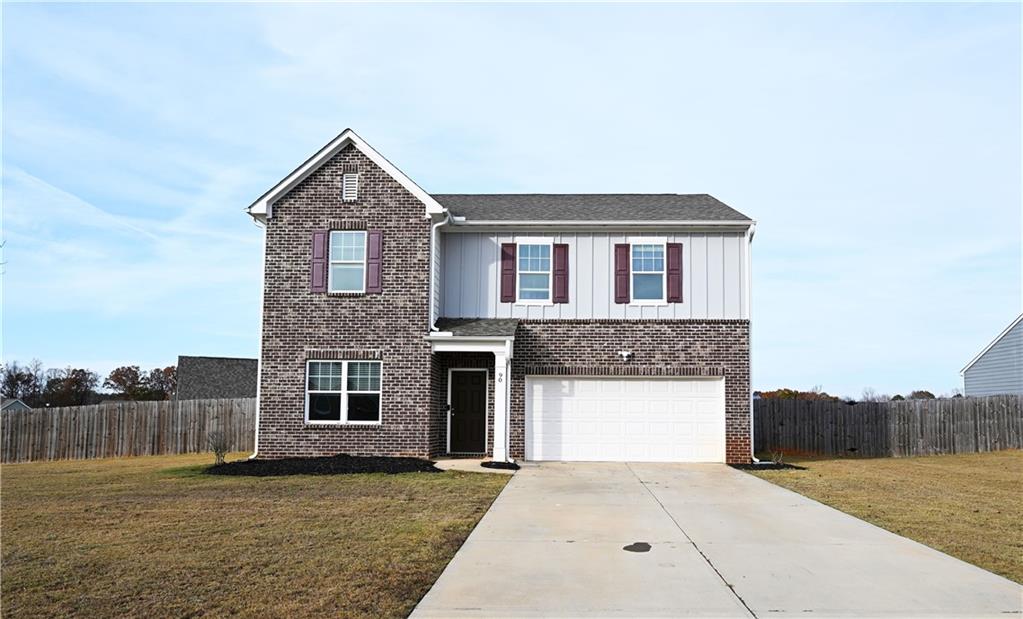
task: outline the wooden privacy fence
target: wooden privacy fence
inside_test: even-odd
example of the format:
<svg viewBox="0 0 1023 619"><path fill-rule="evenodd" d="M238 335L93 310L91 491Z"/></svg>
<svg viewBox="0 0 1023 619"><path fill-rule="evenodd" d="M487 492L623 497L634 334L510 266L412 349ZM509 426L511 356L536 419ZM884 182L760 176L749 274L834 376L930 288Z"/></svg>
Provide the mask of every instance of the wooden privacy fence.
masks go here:
<svg viewBox="0 0 1023 619"><path fill-rule="evenodd" d="M976 398L960 398L848 404L844 402L774 399L754 400L754 447L757 452L785 451L809 454L876 456L906 456L979 452L1023 448L1023 395L1007 395Z"/></svg>
<svg viewBox="0 0 1023 619"><path fill-rule="evenodd" d="M0 462L95 458L183 453L207 451L208 434L214 430L224 431L231 451L254 450L255 414L255 398L172 401L115 402L93 405L6 412L0 413Z"/></svg>

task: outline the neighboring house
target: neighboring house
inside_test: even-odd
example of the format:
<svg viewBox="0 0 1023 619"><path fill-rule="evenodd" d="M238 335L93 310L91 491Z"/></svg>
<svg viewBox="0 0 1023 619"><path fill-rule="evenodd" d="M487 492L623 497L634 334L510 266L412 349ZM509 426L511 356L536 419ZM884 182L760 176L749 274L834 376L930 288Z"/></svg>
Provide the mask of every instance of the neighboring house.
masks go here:
<svg viewBox="0 0 1023 619"><path fill-rule="evenodd" d="M257 456L268 458L349 454L436 456L448 454L489 454L496 460L751 461L750 250L755 222L709 195L648 194L580 195L432 195L423 190L353 132L346 130L253 203L247 212L266 229Z"/></svg>
<svg viewBox="0 0 1023 619"><path fill-rule="evenodd" d="M1005 394L1023 394L1023 314L1020 315L960 371L964 379L964 395L969 396L983 396Z"/></svg>
<svg viewBox="0 0 1023 619"><path fill-rule="evenodd" d="M0 404L0 411L5 412L12 412L24 410L31 410L31 408L19 399L15 398L3 398Z"/></svg>
<svg viewBox="0 0 1023 619"><path fill-rule="evenodd" d="M175 398L181 400L224 398L249 398L257 396L258 374L258 359L196 356L179 356L176 371L177 384Z"/></svg>

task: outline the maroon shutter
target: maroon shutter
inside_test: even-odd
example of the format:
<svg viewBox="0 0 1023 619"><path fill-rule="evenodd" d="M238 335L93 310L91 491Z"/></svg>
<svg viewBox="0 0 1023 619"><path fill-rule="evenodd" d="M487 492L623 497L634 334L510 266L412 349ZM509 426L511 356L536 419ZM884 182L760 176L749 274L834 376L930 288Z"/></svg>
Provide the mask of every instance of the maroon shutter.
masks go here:
<svg viewBox="0 0 1023 619"><path fill-rule="evenodd" d="M312 235L311 276L311 292L316 293L325 293L327 290L327 271L328 231L322 230L315 230Z"/></svg>
<svg viewBox="0 0 1023 619"><path fill-rule="evenodd" d="M553 288L552 303L569 303L569 287L568 244L553 244Z"/></svg>
<svg viewBox="0 0 1023 619"><path fill-rule="evenodd" d="M672 303L683 303L683 298L682 288L683 281L682 258L682 251L683 245L679 243L668 243L666 247L667 251L667 302Z"/></svg>
<svg viewBox="0 0 1023 619"><path fill-rule="evenodd" d="M501 285L500 296L501 302L516 302L516 245L513 243L504 243L501 247Z"/></svg>
<svg viewBox="0 0 1023 619"><path fill-rule="evenodd" d="M381 268L382 264L382 231L376 230L368 230L367 235L366 287L366 294L378 294L382 292Z"/></svg>
<svg viewBox="0 0 1023 619"><path fill-rule="evenodd" d="M615 258L614 275L615 303L622 304L630 302L630 244L615 244L614 249L614 260Z"/></svg>

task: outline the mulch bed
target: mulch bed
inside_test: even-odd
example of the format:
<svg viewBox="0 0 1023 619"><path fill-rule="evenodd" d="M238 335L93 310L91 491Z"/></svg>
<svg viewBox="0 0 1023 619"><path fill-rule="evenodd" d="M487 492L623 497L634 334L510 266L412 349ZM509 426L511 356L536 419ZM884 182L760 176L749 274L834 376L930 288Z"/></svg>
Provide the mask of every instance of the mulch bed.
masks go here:
<svg viewBox="0 0 1023 619"><path fill-rule="evenodd" d="M761 463L741 464L732 464L731 467L741 470L761 471L772 470L783 470L787 469L794 470L806 470L806 467L785 463L759 462Z"/></svg>
<svg viewBox="0 0 1023 619"><path fill-rule="evenodd" d="M513 462L491 461L485 461L481 463L481 467L486 468L508 470L518 470L520 469L519 465Z"/></svg>
<svg viewBox="0 0 1023 619"><path fill-rule="evenodd" d="M405 457L367 457L342 454L336 456L312 458L260 459L236 461L210 467L206 469L206 474L223 475L254 476L259 477L297 475L338 475L364 473L379 473L394 474L416 472L438 473L442 471L434 466L433 462L417 458Z"/></svg>

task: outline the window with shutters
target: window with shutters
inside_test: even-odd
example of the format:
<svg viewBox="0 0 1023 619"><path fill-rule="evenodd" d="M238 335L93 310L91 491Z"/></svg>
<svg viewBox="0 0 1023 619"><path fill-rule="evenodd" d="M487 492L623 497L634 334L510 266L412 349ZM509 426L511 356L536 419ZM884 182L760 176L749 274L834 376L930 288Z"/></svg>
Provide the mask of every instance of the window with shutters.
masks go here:
<svg viewBox="0 0 1023 619"><path fill-rule="evenodd" d="M352 202L358 199L358 173L345 173L342 177L342 200L346 202Z"/></svg>
<svg viewBox="0 0 1023 619"><path fill-rule="evenodd" d="M518 244L517 251L518 292L517 298L520 303L526 303L533 302L538 303L551 302L551 244Z"/></svg>
<svg viewBox="0 0 1023 619"><path fill-rule="evenodd" d="M365 293L366 271L366 231L331 231L329 245L328 291L336 293Z"/></svg>
<svg viewBox="0 0 1023 619"><path fill-rule="evenodd" d="M355 424L369 424L380 423L381 371L381 361L309 361L307 365L306 418L307 423L328 424L350 423Z"/></svg>
<svg viewBox="0 0 1023 619"><path fill-rule="evenodd" d="M665 244L631 244L631 275L632 301L637 302L665 302Z"/></svg>

